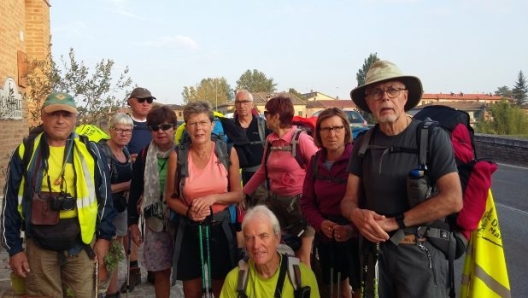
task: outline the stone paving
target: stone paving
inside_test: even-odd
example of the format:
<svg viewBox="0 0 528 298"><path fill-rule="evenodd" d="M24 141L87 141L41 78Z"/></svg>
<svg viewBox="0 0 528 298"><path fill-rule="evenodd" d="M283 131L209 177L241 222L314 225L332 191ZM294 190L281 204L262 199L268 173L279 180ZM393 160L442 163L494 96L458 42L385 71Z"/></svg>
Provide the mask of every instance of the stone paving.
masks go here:
<svg viewBox="0 0 528 298"><path fill-rule="evenodd" d="M11 271L9 265L8 255L2 247L0 247L0 298L8 298L23 297L21 296L14 295L11 285L10 276ZM142 279L143 283L135 288L134 291L128 294L128 298L151 298L155 297L154 288L152 284L146 282L147 271L142 267ZM178 282L175 286L171 288L171 293L170 297L177 298L184 297L183 294L181 282ZM124 260L119 266L119 286L125 281L126 275L126 263ZM125 294L121 294L123 298L125 297Z"/></svg>

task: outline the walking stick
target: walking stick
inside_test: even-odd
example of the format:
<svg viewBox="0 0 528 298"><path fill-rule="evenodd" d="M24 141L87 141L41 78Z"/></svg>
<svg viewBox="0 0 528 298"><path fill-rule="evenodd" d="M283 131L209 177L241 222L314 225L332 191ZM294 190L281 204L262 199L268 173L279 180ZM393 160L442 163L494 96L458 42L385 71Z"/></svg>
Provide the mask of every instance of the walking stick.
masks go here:
<svg viewBox="0 0 528 298"><path fill-rule="evenodd" d="M379 296L379 265L378 267L380 248L380 244L376 242L375 262L374 273L374 298L378 298Z"/></svg>
<svg viewBox="0 0 528 298"><path fill-rule="evenodd" d="M94 260L94 269L95 283L94 281L95 287L94 285L95 290L94 293L95 291L94 297L97 298L98 298L99 290L99 274L98 269L99 271L98 261L96 257Z"/></svg>
<svg viewBox="0 0 528 298"><path fill-rule="evenodd" d="M334 252L335 254L335 230L332 231L331 248L332 250L330 254L330 295L329 297L333 298L334 279L334 275L335 257Z"/></svg>
<svg viewBox="0 0 528 298"><path fill-rule="evenodd" d="M128 298L129 289L130 283L130 266L131 248L131 238L130 229L128 232L128 238L127 257L127 273L126 288L126 292L125 297Z"/></svg>
<svg viewBox="0 0 528 298"><path fill-rule="evenodd" d="M210 242L210 233L212 217L213 213L211 208L211 214L210 218L208 222L206 222L205 230L205 234L206 250L207 258L206 285L207 293L206 297L209 298L213 298L212 284L211 275L211 263Z"/></svg>
<svg viewBox="0 0 528 298"><path fill-rule="evenodd" d="M201 269L201 275L202 293L202 297L205 293L205 289L206 291L205 284L205 272L206 268L205 267L204 254L203 235L203 222L200 222L198 226L199 240L200 255Z"/></svg>

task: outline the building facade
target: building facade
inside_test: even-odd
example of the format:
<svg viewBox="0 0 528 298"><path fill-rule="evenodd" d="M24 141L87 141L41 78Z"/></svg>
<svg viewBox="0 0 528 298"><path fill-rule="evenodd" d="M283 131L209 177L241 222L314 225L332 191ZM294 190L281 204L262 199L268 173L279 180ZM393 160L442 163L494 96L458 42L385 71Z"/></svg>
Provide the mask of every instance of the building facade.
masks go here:
<svg viewBox="0 0 528 298"><path fill-rule="evenodd" d="M45 0L2 0L0 7L0 38L2 46L0 46L0 137L1 141L0 146L0 185L4 185L8 161L11 153L28 133L28 104L22 99L27 87L25 77L28 61L48 59L50 49L50 2Z"/></svg>

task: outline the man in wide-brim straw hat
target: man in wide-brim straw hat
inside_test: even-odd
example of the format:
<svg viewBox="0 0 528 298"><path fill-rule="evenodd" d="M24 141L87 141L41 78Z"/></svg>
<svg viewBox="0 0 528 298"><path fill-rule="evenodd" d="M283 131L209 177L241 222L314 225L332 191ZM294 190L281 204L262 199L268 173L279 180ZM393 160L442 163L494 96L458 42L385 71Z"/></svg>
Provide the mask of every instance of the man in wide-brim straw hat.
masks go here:
<svg viewBox="0 0 528 298"><path fill-rule="evenodd" d="M443 253L429 242L427 235L418 232L417 228L440 219L462 208L462 193L454 157L452 145L446 133L438 126L429 131L429 150L427 159L429 167L426 172L426 177L435 182L438 192L424 199L417 204L409 204L406 181L409 173L420 165L417 147L417 129L420 122L407 116L405 112L416 106L420 100L422 93L422 86L420 80L413 76L403 75L396 65L388 61L378 61L372 65L367 74L365 84L352 90L351 95L355 104L363 110L372 114L379 124L355 140L349 168L349 175L346 194L341 204L341 210L344 216L354 223L364 239L363 256L370 251L370 257L365 259L368 271L363 280L367 282L366 294L369 298L375 291L372 285L378 284L379 297L447 297L449 289L447 278L448 262ZM372 282L373 275L378 277L377 283ZM372 256L377 256L377 266L374 263Z"/></svg>

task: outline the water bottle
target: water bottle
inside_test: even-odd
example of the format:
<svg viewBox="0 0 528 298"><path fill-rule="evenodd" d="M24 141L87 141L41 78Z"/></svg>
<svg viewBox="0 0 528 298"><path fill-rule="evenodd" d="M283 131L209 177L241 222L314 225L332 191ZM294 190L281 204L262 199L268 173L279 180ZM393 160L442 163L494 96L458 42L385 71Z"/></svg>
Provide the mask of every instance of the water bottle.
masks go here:
<svg viewBox="0 0 528 298"><path fill-rule="evenodd" d="M407 179L407 196L410 209L419 204L427 199L431 196L432 192L432 187L429 178L425 169L414 169L409 172Z"/></svg>

